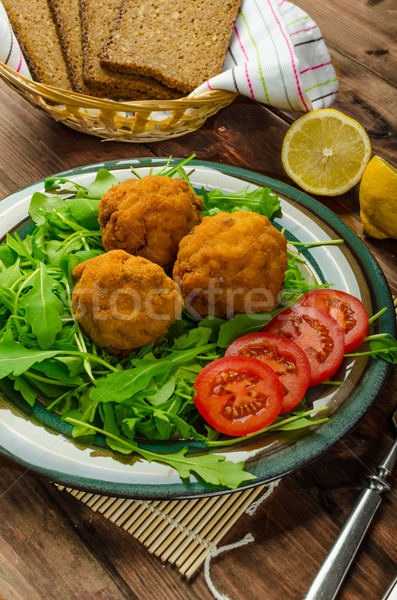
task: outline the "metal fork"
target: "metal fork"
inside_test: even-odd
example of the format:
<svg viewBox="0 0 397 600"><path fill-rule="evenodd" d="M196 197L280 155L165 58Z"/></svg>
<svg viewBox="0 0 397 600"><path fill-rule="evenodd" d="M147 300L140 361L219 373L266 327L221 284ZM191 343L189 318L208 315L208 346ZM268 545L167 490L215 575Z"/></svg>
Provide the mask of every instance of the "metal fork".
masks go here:
<svg viewBox="0 0 397 600"><path fill-rule="evenodd" d="M353 510L341 530L313 582L303 600L333 600L337 593L381 501L383 492L390 490L390 486L385 480L391 473L397 458L397 437L390 449L377 469L377 474L371 474L367 477L368 485L361 493ZM395 409L392 420L397 431L397 409Z"/></svg>

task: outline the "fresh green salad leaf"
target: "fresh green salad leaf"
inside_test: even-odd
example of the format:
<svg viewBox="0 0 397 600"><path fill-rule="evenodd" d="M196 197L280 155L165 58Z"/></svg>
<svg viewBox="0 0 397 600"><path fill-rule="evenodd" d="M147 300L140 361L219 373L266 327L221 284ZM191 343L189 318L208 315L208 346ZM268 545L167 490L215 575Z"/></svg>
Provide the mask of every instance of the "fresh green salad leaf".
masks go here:
<svg viewBox="0 0 397 600"><path fill-rule="evenodd" d="M141 455L149 462L155 461L164 463L173 467L179 474L182 480L190 479L193 474L211 485L227 487L231 489L235 489L244 482L256 479L256 476L244 471L244 462L235 463L231 461L226 461L224 456L219 456L215 454L208 454L193 456L187 455L188 449L189 448L185 447L177 453L167 454L160 454L149 451L139 446L136 442L132 442L121 437L107 432L107 438L112 440L112 446L114 450L128 454L134 452ZM64 419L71 424L79 425L88 432L92 430L98 433L106 434L105 431L93 426L89 426L72 418Z"/></svg>
<svg viewBox="0 0 397 600"><path fill-rule="evenodd" d="M105 169L99 169L97 173L96 177L94 181L89 187L87 193L87 198L93 199L97 198L99 199L114 185L118 184L119 182L115 176Z"/></svg>
<svg viewBox="0 0 397 600"><path fill-rule="evenodd" d="M220 187L214 190L208 191L203 188L201 190L201 194L204 207L204 214L211 216L220 212L232 212L241 210L248 211L254 211L269 218L275 215L280 209L280 202L278 197L268 188L258 188L248 192L248 185L245 189L235 192L223 193Z"/></svg>
<svg viewBox="0 0 397 600"><path fill-rule="evenodd" d="M61 316L64 311L64 305L53 290L55 287L56 283L48 274L47 269L44 263L40 262L40 266L33 274L28 283L31 287L23 297L22 305L25 310L25 318L27 323L31 323L32 331L36 338L40 348L46 349L51 346L62 329L62 323Z"/></svg>
<svg viewBox="0 0 397 600"><path fill-rule="evenodd" d="M32 197L29 210L29 214L31 218L36 225L42 225L46 222L47 216L65 207L63 200L57 196L48 196L40 192L35 192Z"/></svg>
<svg viewBox="0 0 397 600"><path fill-rule="evenodd" d="M34 348L25 348L20 342L14 341L2 341L0 344L0 379L12 375L17 376L27 371L35 364L58 354L58 351L43 350L38 347Z"/></svg>
<svg viewBox="0 0 397 600"><path fill-rule="evenodd" d="M370 349L373 354L372 355L383 359L394 364L397 364L397 340L389 336L390 337L381 338L374 340L369 343Z"/></svg>
<svg viewBox="0 0 397 600"><path fill-rule="evenodd" d="M350 357L371 356L374 358L379 358L387 361L393 364L397 364L397 340L389 335L381 335L373 337L377 338L369 341L369 350L345 354L345 357Z"/></svg>
<svg viewBox="0 0 397 600"><path fill-rule="evenodd" d="M74 198L66 200L66 204L72 216L79 224L88 229L99 229L98 216L100 199L96 198Z"/></svg>

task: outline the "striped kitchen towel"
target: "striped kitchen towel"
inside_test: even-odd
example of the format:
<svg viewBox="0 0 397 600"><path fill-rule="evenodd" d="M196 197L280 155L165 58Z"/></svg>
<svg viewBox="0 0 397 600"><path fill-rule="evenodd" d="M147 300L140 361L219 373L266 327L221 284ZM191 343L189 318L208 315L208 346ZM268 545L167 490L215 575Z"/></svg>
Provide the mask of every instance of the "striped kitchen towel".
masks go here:
<svg viewBox="0 0 397 600"><path fill-rule="evenodd" d="M262 103L285 110L305 112L329 107L335 99L338 88L338 81L326 46L318 26L302 9L285 0L243 0L234 28L234 32L225 61L223 72L207 81L196 89L193 95L209 89L218 89L236 92L250 97Z"/></svg>
<svg viewBox="0 0 397 600"><path fill-rule="evenodd" d="M9 22L9 21L5 10L0 0L0 61L9 66L9 67L27 77L30 77L29 71L21 50Z"/></svg>

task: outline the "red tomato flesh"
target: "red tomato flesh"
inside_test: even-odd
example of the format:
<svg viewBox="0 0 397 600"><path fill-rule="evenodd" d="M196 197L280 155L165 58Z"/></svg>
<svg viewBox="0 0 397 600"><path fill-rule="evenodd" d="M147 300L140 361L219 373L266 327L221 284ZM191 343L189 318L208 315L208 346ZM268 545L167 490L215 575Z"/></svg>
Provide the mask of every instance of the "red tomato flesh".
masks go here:
<svg viewBox="0 0 397 600"><path fill-rule="evenodd" d="M207 365L199 374L193 387L196 391L195 400L196 407L205 420L216 430L230 436L241 436L256 432L270 424L279 415L283 401L283 394L281 385L278 378L272 370L260 360L238 356L232 356L218 359Z"/></svg>
<svg viewBox="0 0 397 600"><path fill-rule="evenodd" d="M297 305L276 315L264 329L265 333L272 333L286 337L295 342L305 353L309 361L311 373L309 388L330 378L339 368L343 360L344 352L344 335L343 331L335 319L325 312L316 308Z"/></svg>
<svg viewBox="0 0 397 600"><path fill-rule="evenodd" d="M295 342L285 337L275 334L261 332L246 335L234 341L227 349L225 356L244 356L259 359L272 369L279 378L283 392L283 403L281 413L288 412L297 406L305 395L311 376L310 365L305 353Z"/></svg>
<svg viewBox="0 0 397 600"><path fill-rule="evenodd" d="M367 335L369 326L368 321L368 314L362 302L357 298L345 292L331 289L325 289L323 290L316 290L305 295L297 304L301 306L309 306L317 308L331 315L339 324L344 332L345 340L345 353L349 353L353 351L360 345Z"/></svg>

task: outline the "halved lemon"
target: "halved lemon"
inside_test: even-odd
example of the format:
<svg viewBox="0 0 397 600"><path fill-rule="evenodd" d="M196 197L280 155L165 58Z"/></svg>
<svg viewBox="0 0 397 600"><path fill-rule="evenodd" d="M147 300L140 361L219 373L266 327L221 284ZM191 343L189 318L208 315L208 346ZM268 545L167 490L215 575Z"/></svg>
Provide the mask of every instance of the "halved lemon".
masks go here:
<svg viewBox="0 0 397 600"><path fill-rule="evenodd" d="M297 119L291 126L285 136L282 148L282 163L287 174L303 189L314 194L330 196L341 194L349 190L360 180L371 155L371 146L369 138L364 128L353 119L334 109L323 109L310 112Z"/></svg>
<svg viewBox="0 0 397 600"><path fill-rule="evenodd" d="M397 169L392 165L382 158L378 156L374 156L367 165L361 180L359 192L360 210L360 214L362 222L363 233L370 236L378 239L393 238L397 238Z"/></svg>

